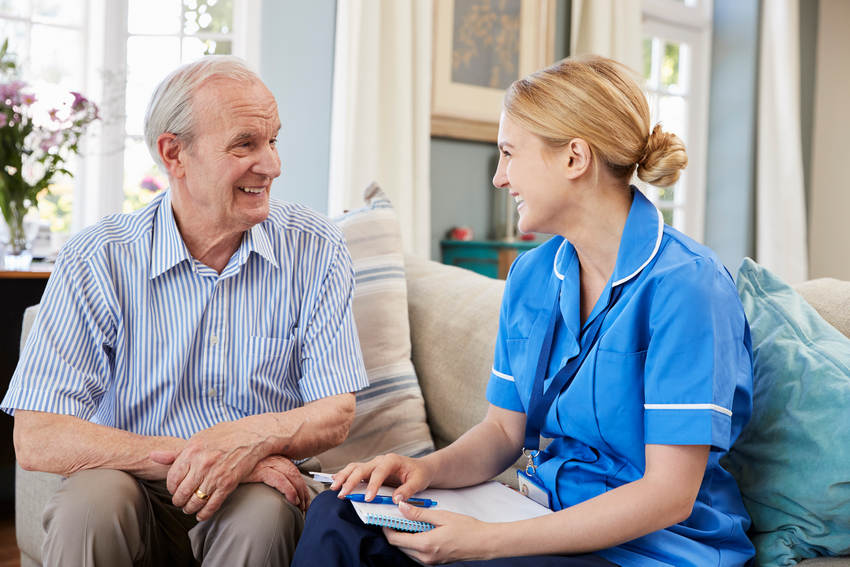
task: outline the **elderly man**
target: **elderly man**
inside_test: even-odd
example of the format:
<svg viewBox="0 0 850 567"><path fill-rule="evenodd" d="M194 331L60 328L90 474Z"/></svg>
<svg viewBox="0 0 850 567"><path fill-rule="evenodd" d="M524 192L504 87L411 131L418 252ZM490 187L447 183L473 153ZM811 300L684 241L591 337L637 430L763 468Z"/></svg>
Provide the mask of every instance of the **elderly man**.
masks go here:
<svg viewBox="0 0 850 567"><path fill-rule="evenodd" d="M45 511L45 565L287 565L303 524L303 511L315 489L294 464L342 442L354 417L354 392L367 385L351 310L354 271L341 233L328 220L300 206L270 201L270 186L281 170L275 142L280 126L275 99L259 78L237 58L212 56L175 70L157 87L147 111L145 130L149 149L170 179L170 189L136 214L110 216L71 240L62 250L42 300L41 309L1 407L15 417L14 441L20 466L67 476Z"/></svg>

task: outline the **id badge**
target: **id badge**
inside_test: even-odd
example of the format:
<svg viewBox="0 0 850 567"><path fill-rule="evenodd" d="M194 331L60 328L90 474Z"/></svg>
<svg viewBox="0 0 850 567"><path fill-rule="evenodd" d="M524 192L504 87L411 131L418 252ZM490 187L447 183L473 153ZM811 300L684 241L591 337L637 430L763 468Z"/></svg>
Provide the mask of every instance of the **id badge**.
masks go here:
<svg viewBox="0 0 850 567"><path fill-rule="evenodd" d="M529 475L525 470L518 470L517 473L518 486L521 493L532 500L545 507L551 509L551 494L535 475Z"/></svg>

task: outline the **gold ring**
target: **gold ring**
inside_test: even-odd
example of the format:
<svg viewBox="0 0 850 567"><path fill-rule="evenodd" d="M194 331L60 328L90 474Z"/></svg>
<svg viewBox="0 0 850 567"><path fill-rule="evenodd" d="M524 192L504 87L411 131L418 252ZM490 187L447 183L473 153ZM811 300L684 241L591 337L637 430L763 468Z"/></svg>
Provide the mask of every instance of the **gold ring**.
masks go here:
<svg viewBox="0 0 850 567"><path fill-rule="evenodd" d="M199 487L195 492L194 494L197 498L201 500L205 500L209 497L209 493L203 492Z"/></svg>

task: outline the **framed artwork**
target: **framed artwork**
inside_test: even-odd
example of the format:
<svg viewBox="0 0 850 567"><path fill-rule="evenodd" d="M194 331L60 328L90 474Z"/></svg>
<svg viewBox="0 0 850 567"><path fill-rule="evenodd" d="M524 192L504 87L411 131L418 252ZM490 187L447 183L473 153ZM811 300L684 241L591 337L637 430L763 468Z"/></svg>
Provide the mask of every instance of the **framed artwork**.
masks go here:
<svg viewBox="0 0 850 567"><path fill-rule="evenodd" d="M434 29L431 128L431 135L482 141L496 141L503 96L506 88L514 81L553 62L555 22L555 0L434 0Z"/></svg>

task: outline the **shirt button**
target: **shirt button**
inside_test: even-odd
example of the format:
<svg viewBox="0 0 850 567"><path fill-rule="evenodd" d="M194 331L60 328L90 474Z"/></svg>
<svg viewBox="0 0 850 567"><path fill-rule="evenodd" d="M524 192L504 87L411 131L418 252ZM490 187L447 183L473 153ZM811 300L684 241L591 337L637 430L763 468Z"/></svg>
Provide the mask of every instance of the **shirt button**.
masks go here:
<svg viewBox="0 0 850 567"><path fill-rule="evenodd" d="M213 345L214 345L218 344L219 340L218 336L214 334L213 334L210 339L210 343Z"/></svg>
<svg viewBox="0 0 850 567"><path fill-rule="evenodd" d="M217 392L216 393L216 389L211 387L210 389L209 387L208 393L209 397L215 397Z"/></svg>

